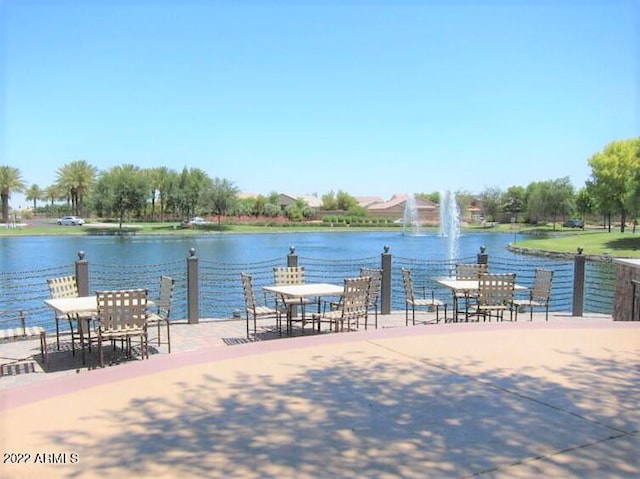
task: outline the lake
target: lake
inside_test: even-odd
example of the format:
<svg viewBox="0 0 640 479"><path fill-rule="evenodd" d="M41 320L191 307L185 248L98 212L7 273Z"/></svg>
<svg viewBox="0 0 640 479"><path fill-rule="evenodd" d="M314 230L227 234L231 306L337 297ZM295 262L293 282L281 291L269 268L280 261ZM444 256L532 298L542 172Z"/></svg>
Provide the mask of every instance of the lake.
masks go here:
<svg viewBox="0 0 640 479"><path fill-rule="evenodd" d="M336 282L356 271L356 266L379 266L385 245L393 256L394 272L392 298L392 309L404 309L402 285L395 270L405 266L425 273L442 276L453 262L475 262L481 246L486 246L491 271L517 271L519 283L530 284L534 267L549 267L555 270L552 310L570 311L573 274L573 262L512 253L506 249L508 244L523 236L503 233L467 233L459 237L458 258L450 261L447 257L448 239L432 233L418 236L404 235L399 232L340 232L322 233L229 234L98 236L38 236L0 237L0 284L4 292L0 297L0 309L33 308L35 313L43 316L49 313L41 302L48 296L46 278L73 273L73 265L79 251L83 251L90 265L90 289L144 286L152 293L161 271L177 277L176 318L186 318L186 260L192 247L200 261L200 317L227 317L243 307L239 278L239 271L255 272L261 285L270 282L272 265L284 265L291 246L295 248L300 264L307 268L309 280ZM611 307L608 303L599 309Z"/></svg>

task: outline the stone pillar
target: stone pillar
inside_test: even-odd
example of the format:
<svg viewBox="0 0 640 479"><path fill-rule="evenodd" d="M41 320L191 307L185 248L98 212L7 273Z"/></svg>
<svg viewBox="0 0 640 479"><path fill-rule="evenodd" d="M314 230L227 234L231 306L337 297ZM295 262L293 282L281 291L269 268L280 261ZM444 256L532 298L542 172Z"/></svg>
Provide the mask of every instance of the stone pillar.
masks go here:
<svg viewBox="0 0 640 479"><path fill-rule="evenodd" d="M198 259L195 255L195 249L191 248L189 251L189 256L187 259L187 292L188 314L188 324L199 324L199 270Z"/></svg>
<svg viewBox="0 0 640 479"><path fill-rule="evenodd" d="M585 270L586 258L582 253L584 248L578 248L578 251L574 258L574 274L573 297L573 305L572 316L583 316L585 284Z"/></svg>
<svg viewBox="0 0 640 479"><path fill-rule="evenodd" d="M615 299L614 303L613 318L614 321L640 321L640 259L621 259L614 259L616 265Z"/></svg>
<svg viewBox="0 0 640 479"><path fill-rule="evenodd" d="M298 256L295 252L295 248L294 246L290 246L289 250L289 254L287 256L287 266L290 267L297 267L298 265Z"/></svg>
<svg viewBox="0 0 640 479"><path fill-rule="evenodd" d="M480 253L478 253L477 258L477 264L483 264L487 265L488 263L488 255L486 252L486 246L482 245L481 247L480 245Z"/></svg>
<svg viewBox="0 0 640 479"><path fill-rule="evenodd" d="M381 303L381 315L387 315L391 313L391 298L392 270L392 256L389 252L389 246L385 245L384 247L384 251L381 255L381 267L382 271L380 295Z"/></svg>
<svg viewBox="0 0 640 479"><path fill-rule="evenodd" d="M89 268L88 261L84 259L85 255L84 251L78 251L78 259L75 263L75 273L79 296L90 296L89 289Z"/></svg>

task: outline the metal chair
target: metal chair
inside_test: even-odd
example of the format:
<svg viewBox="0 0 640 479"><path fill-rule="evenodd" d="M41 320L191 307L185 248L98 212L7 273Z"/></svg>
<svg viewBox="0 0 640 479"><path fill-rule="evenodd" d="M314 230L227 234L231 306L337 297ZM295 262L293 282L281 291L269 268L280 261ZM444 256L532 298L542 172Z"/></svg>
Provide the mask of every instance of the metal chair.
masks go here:
<svg viewBox="0 0 640 479"><path fill-rule="evenodd" d="M306 316L306 305L311 304L317 304L319 300L315 301L308 298L290 298L280 295L276 297L276 309L279 309L281 303L286 311L287 330L287 334L290 334L292 330L292 325L294 321L300 321L302 328L303 335L307 321ZM300 284L305 284L305 271L304 267L297 266L295 267L273 267L274 277L274 283L276 286ZM301 314L299 320L297 314L299 307ZM312 329L314 324L312 316Z"/></svg>
<svg viewBox="0 0 640 479"><path fill-rule="evenodd" d="M436 298L433 289L431 292L430 297L427 297L426 288L422 288L423 292L422 297L416 297L414 285L411 270L404 268L402 270L403 283L405 295L405 323L408 327L409 313L409 307L411 307L412 313L412 322L415 326L415 312L417 307L425 307L429 309L435 308L436 312L436 322L439 322L439 308L444 305L444 318L446 322L446 304L442 301Z"/></svg>
<svg viewBox="0 0 640 479"><path fill-rule="evenodd" d="M142 358L148 357L147 312L148 291L144 289L131 289L127 290L96 291L98 316L96 323L96 327L100 366L104 367L103 346L103 341L115 341L119 339L126 343L127 356L132 357L132 349L131 338L140 337Z"/></svg>
<svg viewBox="0 0 640 479"><path fill-rule="evenodd" d="M455 265L455 276L457 280L478 280L481 274L487 273L487 265L483 263L459 263ZM469 304L471 300L477 299L477 293L468 291L460 292L453 291L454 315L454 321L458 321L459 314L464 311L465 321L469 319ZM464 306L464 310L460 310L460 302L463 302Z"/></svg>
<svg viewBox="0 0 640 479"><path fill-rule="evenodd" d="M87 333L90 344L90 322L93 316L89 313L78 313L71 315L55 315L56 327L56 340L57 350L60 350L60 329L59 324L60 320L68 320L71 337L72 351L72 355L75 356L75 343L77 334L79 340L82 340L83 333ZM79 297L76 276L65 276L63 277L47 279L47 284L49 289L50 297L52 298ZM75 330L74 323L84 330L81 332Z"/></svg>
<svg viewBox="0 0 640 479"><path fill-rule="evenodd" d="M513 319L513 310L514 308L513 301L516 273L508 273L488 274L480 274L477 301L477 308L475 313L479 316L483 316L484 320L491 318L494 312L496 319L503 320L505 311L510 311L510 319Z"/></svg>
<svg viewBox="0 0 640 479"><path fill-rule="evenodd" d="M545 308L545 320L548 321L549 305L551 293L554 271L542 268L535 268L533 286L529 293L529 299L514 299L513 301L516 313L516 321L519 310L529 308L530 312L530 320L533 320L533 312L534 308Z"/></svg>
<svg viewBox="0 0 640 479"><path fill-rule="evenodd" d="M250 339L250 322L253 318L253 329L254 339L256 338L257 332L257 320L273 318L276 320L276 325L278 329L279 335L281 335L281 311L267 306L258 305L255 298L252 275L245 273L241 273L241 278L245 303L246 320L247 330L247 339Z"/></svg>
<svg viewBox="0 0 640 479"><path fill-rule="evenodd" d="M38 337L40 342L40 348L43 370L46 371L49 369L49 360L46 333L45 329L39 326L26 326L26 317L24 311L20 310L10 310L8 311L0 311L0 342L7 341L13 341ZM16 327L4 327L5 322L13 326L20 324ZM21 358L16 361L21 361Z"/></svg>
<svg viewBox="0 0 640 479"><path fill-rule="evenodd" d="M170 320L170 316L175 280L171 277L163 274L160 278L159 299L155 302L156 310L148 315L147 322L148 326L153 326L157 325L157 343L159 347L161 343L161 326L163 323L166 327L168 353L171 353Z"/></svg>
<svg viewBox="0 0 640 479"><path fill-rule="evenodd" d="M378 306L382 275L382 269L376 268L361 268L360 272L360 276L365 277L371 277L371 281L369 290L367 307L375 309L374 310L375 327L377 330L378 324ZM365 331L367 328L367 322L365 322Z"/></svg>
<svg viewBox="0 0 640 479"><path fill-rule="evenodd" d="M330 332L335 324L335 332L344 331L345 322L347 325L347 330L350 330L352 322L359 326L359 322L362 318L366 322L368 311L369 293L371 281L371 276L363 276L355 278L348 278L344 280L344 291L337 308L317 315L316 317L319 322L328 322Z"/></svg>

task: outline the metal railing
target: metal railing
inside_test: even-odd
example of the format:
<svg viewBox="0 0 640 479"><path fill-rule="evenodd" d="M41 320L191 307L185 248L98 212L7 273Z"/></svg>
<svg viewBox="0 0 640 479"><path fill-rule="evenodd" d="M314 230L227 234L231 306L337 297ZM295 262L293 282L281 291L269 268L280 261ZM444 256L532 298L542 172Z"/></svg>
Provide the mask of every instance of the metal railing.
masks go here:
<svg viewBox="0 0 640 479"><path fill-rule="evenodd" d="M292 247L286 255L266 261L250 263L229 263L200 260L194 250L189 251L185 260L148 264L90 263L80 251L77 261L55 267L38 270L0 273L0 311L21 309L27 317L28 324L51 328L53 313L43 302L49 297L46 279L54 277L76 274L80 294L93 294L96 290L147 287L151 298L157 297L159 290L159 277L164 274L176 279L172 319L186 319L195 324L201 318L225 319L244 314L244 302L240 280L240 272L252 273L257 292L265 285L273 283L273 268L277 266L304 266L308 282L342 283L343 278L357 276L362 267L383 268L380 311L385 315L391 311L404 309L404 295L400 270L404 268L411 269L416 282L432 290L439 299L450 303L452 293L438 285L435 279L450 276L457 262L487 262L492 272L516 272L518 284L532 285L535 268L544 267L554 270L550 310L571 312L575 315L582 316L583 310L576 311L576 304L584 308L584 312L611 314L613 310L615 283L614 263L586 261L583 282L575 273L585 258L579 253L574 260L561 260L524 255L516 260L488 254L482 250L477 256L463 257L452 260L428 260L395 256L385 247L382 255L344 260L299 256Z"/></svg>

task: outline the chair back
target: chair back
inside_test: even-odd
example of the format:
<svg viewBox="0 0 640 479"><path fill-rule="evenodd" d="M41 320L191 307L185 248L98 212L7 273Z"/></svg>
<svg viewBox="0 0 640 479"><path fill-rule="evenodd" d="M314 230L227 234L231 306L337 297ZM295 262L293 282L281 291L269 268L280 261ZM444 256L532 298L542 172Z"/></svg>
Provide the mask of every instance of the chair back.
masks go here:
<svg viewBox="0 0 640 479"><path fill-rule="evenodd" d="M274 284L279 286L282 285L301 284L305 283L305 271L304 267L298 267L275 267L273 271L274 271Z"/></svg>
<svg viewBox="0 0 640 479"><path fill-rule="evenodd" d="M542 268L536 268L534 275L534 282L531 294L531 299L535 301L548 302L550 298L554 271Z"/></svg>
<svg viewBox="0 0 640 479"><path fill-rule="evenodd" d="M160 278L159 298L156 304L158 315L167 320L170 316L175 280L171 277L163 274Z"/></svg>
<svg viewBox="0 0 640 479"><path fill-rule="evenodd" d="M50 295L52 299L70 297L78 297L79 295L77 284L75 276L66 276L62 277L47 279L47 283Z"/></svg>
<svg viewBox="0 0 640 479"><path fill-rule="evenodd" d="M256 308L256 303L253 285L252 275L245 273L241 273L241 278L246 309L249 311L254 312Z"/></svg>
<svg viewBox="0 0 640 479"><path fill-rule="evenodd" d="M361 318L366 316L368 312L368 297L371 280L371 277L367 276L366 277L348 278L344 280L344 292L342 298L342 318L351 320Z"/></svg>
<svg viewBox="0 0 640 479"><path fill-rule="evenodd" d="M369 301L368 299L369 304L377 304L379 296L380 291L382 274L382 270L377 268L361 268L360 273L360 277L370 277L371 279L369 290Z"/></svg>
<svg viewBox="0 0 640 479"><path fill-rule="evenodd" d="M402 270L403 284L405 295L407 301L412 301L415 299L414 295L414 291L412 275L410 269L403 268Z"/></svg>
<svg viewBox="0 0 640 479"><path fill-rule="evenodd" d="M96 291L97 298L98 318L100 322L99 328L104 331L121 331L124 333L146 328L148 291L145 289L131 289L129 290Z"/></svg>
<svg viewBox="0 0 640 479"><path fill-rule="evenodd" d="M475 280L479 279L480 275L487 273L487 265L480 263L461 263L455 265L456 269L456 280Z"/></svg>
<svg viewBox="0 0 640 479"><path fill-rule="evenodd" d="M479 277L478 300L479 305L484 306L500 306L511 303L513 299L516 273L497 273L495 274L483 274Z"/></svg>

